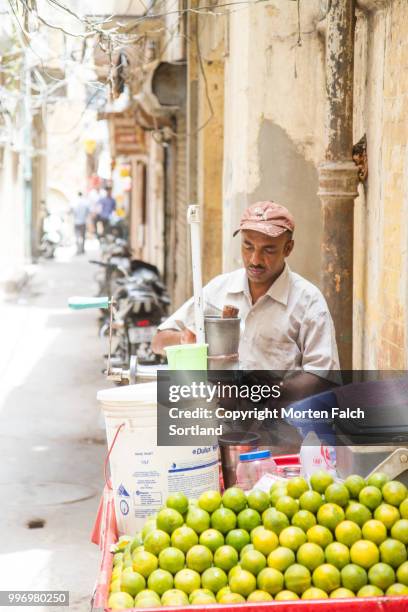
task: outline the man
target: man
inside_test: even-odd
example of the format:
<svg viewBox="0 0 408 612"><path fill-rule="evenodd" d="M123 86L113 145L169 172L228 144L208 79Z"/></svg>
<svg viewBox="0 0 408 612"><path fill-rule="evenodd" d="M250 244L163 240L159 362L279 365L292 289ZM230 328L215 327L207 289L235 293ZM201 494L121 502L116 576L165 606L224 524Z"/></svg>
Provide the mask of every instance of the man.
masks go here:
<svg viewBox="0 0 408 612"><path fill-rule="evenodd" d="M112 195L112 188L108 186L106 189L106 195L98 200L98 205L99 209L98 220L102 221L103 229L103 233L105 236L109 228L110 222L111 217L113 212L116 208L116 202Z"/></svg>
<svg viewBox="0 0 408 612"><path fill-rule="evenodd" d="M80 190L78 193L78 198L74 204L72 210L74 218L74 227L76 240L77 250L77 254L83 254L85 251L84 244L85 246L86 226L90 208L88 200L84 196Z"/></svg>
<svg viewBox="0 0 408 612"><path fill-rule="evenodd" d="M290 385L293 397L297 397L300 387L302 396L315 392L321 388L316 382L326 372L339 368L338 354L333 323L325 300L318 288L298 274L291 271L286 261L294 247L293 233L295 228L294 218L286 208L273 202L257 202L246 209L242 216L239 227L234 234L241 233L241 251L244 268L218 276L209 282L204 289L205 314L219 314L225 304L238 307L242 327L239 348L240 368L250 370L301 370L301 375L294 378ZM166 346L183 343L192 343L196 340L194 330L194 304L191 298L161 326L152 343L154 352L163 354ZM176 321L182 321L186 329L180 331Z"/></svg>

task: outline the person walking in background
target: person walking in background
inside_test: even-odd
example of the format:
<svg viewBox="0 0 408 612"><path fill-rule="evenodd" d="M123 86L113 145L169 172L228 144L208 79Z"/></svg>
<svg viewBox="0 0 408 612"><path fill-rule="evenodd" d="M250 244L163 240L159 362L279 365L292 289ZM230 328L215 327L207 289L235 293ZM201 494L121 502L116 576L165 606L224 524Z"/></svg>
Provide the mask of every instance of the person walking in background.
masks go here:
<svg viewBox="0 0 408 612"><path fill-rule="evenodd" d="M106 187L106 195L99 199L98 203L99 207L99 211L98 220L102 222L103 228L103 235L107 235L106 234L110 226L110 221L112 214L116 208L116 202L112 195L112 187Z"/></svg>
<svg viewBox="0 0 408 612"><path fill-rule="evenodd" d="M76 241L77 249L77 254L83 254L85 251L85 241L87 220L89 215L90 209L89 203L87 199L83 195L79 190L77 199L73 206L72 210L74 218L74 224Z"/></svg>

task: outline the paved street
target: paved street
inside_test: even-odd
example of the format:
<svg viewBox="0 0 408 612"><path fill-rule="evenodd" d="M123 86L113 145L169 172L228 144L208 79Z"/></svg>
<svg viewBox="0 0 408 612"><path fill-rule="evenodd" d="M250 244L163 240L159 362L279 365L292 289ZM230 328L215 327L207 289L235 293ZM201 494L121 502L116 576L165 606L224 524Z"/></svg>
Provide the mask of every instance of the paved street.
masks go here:
<svg viewBox="0 0 408 612"><path fill-rule="evenodd" d="M15 301L0 305L2 332L0 363L0 484L1 512L0 589L53 589L70 590L71 610L80 611L89 610L89 603L97 574L100 550L89 541L103 483L103 462L105 451L105 435L95 396L98 389L108 386L102 375L102 346L97 336L96 311L72 312L67 309L67 299L70 295L93 294L95 290L93 283L94 268L88 263L88 256L77 256L65 248L54 261L43 261L34 267L35 274L29 288ZM35 520L46 521L43 528L28 528L28 522Z"/></svg>

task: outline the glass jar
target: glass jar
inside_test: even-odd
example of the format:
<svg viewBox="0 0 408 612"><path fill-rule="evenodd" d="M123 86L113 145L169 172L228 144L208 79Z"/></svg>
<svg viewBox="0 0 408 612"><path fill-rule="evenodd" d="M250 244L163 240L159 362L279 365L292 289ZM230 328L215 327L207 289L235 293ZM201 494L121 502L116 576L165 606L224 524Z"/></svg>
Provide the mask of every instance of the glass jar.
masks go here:
<svg viewBox="0 0 408 612"><path fill-rule="evenodd" d="M272 474L276 473L277 469L276 463L273 459L269 450L263 450L259 451L254 451L240 454L240 460L237 469L237 486L241 488L245 491L251 490L264 474Z"/></svg>

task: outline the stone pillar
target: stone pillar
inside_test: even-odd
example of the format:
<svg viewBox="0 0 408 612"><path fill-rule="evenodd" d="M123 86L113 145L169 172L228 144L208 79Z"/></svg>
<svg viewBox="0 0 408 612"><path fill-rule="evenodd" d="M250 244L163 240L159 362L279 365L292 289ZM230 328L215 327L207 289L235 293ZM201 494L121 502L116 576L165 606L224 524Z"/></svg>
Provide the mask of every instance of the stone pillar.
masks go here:
<svg viewBox="0 0 408 612"><path fill-rule="evenodd" d="M354 0L338 0L332 3L327 19L326 58L326 85L327 91L326 114L326 158L319 168L319 194L322 204L322 288L334 321L341 365L341 369L352 369L353 307L353 244L354 222L354 200L357 196L358 170L352 160L353 130L354 27L355 23L355 12Z"/></svg>

